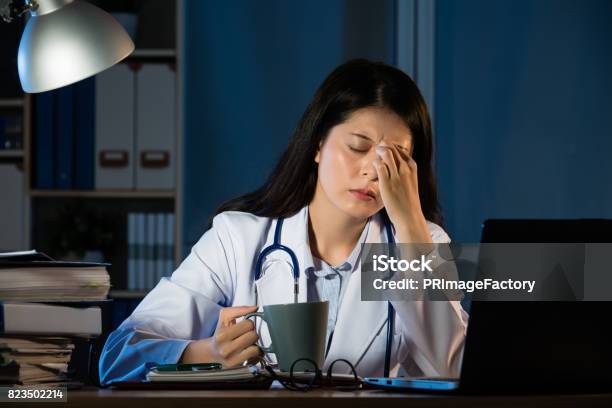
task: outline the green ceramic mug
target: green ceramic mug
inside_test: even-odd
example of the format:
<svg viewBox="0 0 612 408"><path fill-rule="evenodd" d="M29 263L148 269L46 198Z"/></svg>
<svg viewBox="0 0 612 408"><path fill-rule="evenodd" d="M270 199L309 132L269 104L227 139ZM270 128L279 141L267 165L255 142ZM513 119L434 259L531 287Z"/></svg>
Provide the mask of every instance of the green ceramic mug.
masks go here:
<svg viewBox="0 0 612 408"><path fill-rule="evenodd" d="M328 317L328 301L318 302L296 303L268 305L263 305L263 312L249 313L245 318L257 316L263 319L267 323L272 343L267 347L260 347L266 353L274 353L277 359L279 370L289 372L293 363L297 360L305 358L315 361L319 369L323 367L325 356L325 346ZM313 369L312 363L307 361L300 361L294 367L294 371L304 371Z"/></svg>

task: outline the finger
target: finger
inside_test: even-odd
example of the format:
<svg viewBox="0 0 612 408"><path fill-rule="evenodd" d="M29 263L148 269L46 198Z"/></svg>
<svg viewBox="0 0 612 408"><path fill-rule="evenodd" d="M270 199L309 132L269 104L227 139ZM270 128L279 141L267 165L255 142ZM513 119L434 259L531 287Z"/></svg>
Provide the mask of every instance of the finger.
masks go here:
<svg viewBox="0 0 612 408"><path fill-rule="evenodd" d="M260 356L263 354L260 348L256 345L252 345L238 352L226 359L223 365L225 367L234 367L239 365L243 362L249 359Z"/></svg>
<svg viewBox="0 0 612 408"><path fill-rule="evenodd" d="M219 313L219 326L223 327L230 326L234 323L236 318L241 317L249 313L257 311L258 307L256 306L239 306L235 307L229 307L221 309Z"/></svg>
<svg viewBox="0 0 612 408"><path fill-rule="evenodd" d="M247 332L236 338L232 341L224 344L219 348L219 353L223 359L226 359L232 355L252 345L256 344L259 338L256 332L253 330Z"/></svg>
<svg viewBox="0 0 612 408"><path fill-rule="evenodd" d="M385 162L389 170L390 176L398 176L398 163L395 158L391 148L387 147L377 146L376 151L377 155Z"/></svg>
<svg viewBox="0 0 612 408"><path fill-rule="evenodd" d="M233 340L247 332L255 329L255 325L252 321L247 319L240 322L232 326L223 328L215 333L215 339L217 343L221 343L229 342Z"/></svg>
<svg viewBox="0 0 612 408"><path fill-rule="evenodd" d="M388 180L390 176L386 163L385 164L381 158L378 158L373 161L374 168L376 169L379 181L380 182L382 183L384 179L384 181Z"/></svg>
<svg viewBox="0 0 612 408"><path fill-rule="evenodd" d="M411 154L407 149L401 148L396 146L396 150L398 154L402 161L407 162L411 159Z"/></svg>
<svg viewBox="0 0 612 408"><path fill-rule="evenodd" d="M407 163L409 167L412 171L416 171L417 169L417 164L415 160L411 157L409 157L407 161Z"/></svg>
<svg viewBox="0 0 612 408"><path fill-rule="evenodd" d="M379 186L379 192L381 200L384 202L383 196L386 192L388 188L389 177L386 169L386 165L384 165L380 159L375 159L374 167L377 173L377 177Z"/></svg>
<svg viewBox="0 0 612 408"><path fill-rule="evenodd" d="M394 154L394 155L398 161L398 173L401 173L402 168L408 164L410 157L404 149L396 145L394 145L392 150Z"/></svg>
<svg viewBox="0 0 612 408"><path fill-rule="evenodd" d="M397 164L398 174L399 170L404 163L405 161L401 154L400 153L400 148L396 145L391 145L390 150L393 156L395 161Z"/></svg>
<svg viewBox="0 0 612 408"><path fill-rule="evenodd" d="M255 356L257 357L252 357L246 360L246 364L249 365L254 365L260 362L261 361L261 357L259 356ZM260 355L262 354L261 352Z"/></svg>
<svg viewBox="0 0 612 408"><path fill-rule="evenodd" d="M406 150L398 148L397 147L397 151L400 155L402 159L410 170L416 170L416 161L412 158L411 153L409 154Z"/></svg>

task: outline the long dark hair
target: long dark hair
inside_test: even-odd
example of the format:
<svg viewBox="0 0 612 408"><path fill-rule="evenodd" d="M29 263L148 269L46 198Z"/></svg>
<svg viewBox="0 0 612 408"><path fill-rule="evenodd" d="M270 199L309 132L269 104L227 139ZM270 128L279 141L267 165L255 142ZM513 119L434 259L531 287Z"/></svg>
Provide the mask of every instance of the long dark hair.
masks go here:
<svg viewBox="0 0 612 408"><path fill-rule="evenodd" d="M367 107L383 107L395 113L404 120L413 137L413 158L416 162L421 206L426 219L439 224L442 222L437 197L437 188L432 165L433 148L431 123L425 101L416 85L407 74L396 68L380 62L357 59L341 64L326 78L315 94L297 126L289 143L277 164L265 183L255 191L224 202L215 211L214 215L227 211L240 211L271 218L290 217L312 201L317 181L318 165L314 159L321 143L333 127L344 122L356 110Z"/></svg>

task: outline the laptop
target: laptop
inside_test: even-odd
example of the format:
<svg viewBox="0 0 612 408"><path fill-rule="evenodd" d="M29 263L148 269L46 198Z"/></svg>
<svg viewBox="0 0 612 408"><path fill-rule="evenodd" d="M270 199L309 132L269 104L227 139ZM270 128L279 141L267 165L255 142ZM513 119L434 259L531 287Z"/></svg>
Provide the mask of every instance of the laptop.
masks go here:
<svg viewBox="0 0 612 408"><path fill-rule="evenodd" d="M548 302L528 301L521 302L489 301L473 301L471 306L460 379L422 378L364 378L369 386L397 391L444 392L475 394L508 393L585 392L609 391L612 387L612 363L611 330L612 302L598 301L568 302L552 301ZM571 220L488 220L483 224L481 243L505 243L538 242L545 243L612 242L612 220L590 219Z"/></svg>

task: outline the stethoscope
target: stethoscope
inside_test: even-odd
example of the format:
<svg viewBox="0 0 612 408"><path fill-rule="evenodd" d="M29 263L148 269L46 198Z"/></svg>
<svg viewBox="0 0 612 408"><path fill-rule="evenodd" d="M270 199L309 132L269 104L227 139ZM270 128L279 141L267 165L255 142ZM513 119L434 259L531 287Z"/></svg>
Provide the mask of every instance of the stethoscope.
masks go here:
<svg viewBox="0 0 612 408"><path fill-rule="evenodd" d="M270 253L274 251L282 251L290 256L293 272L294 286L293 290L294 294L294 302L298 303L299 283L299 276L300 276L298 259L296 255L291 249L280 243L282 227L284 219L281 216L276 222L273 243L262 250L257 259L254 275L255 283L262 277L262 268L265 257ZM385 354L384 377L389 377L390 368L391 350L393 337L394 311L392 304L388 301L388 317L386 347ZM395 242L390 221L387 215L383 211L383 216L385 229L390 253ZM255 294L257 299L257 288L255 285Z"/></svg>

